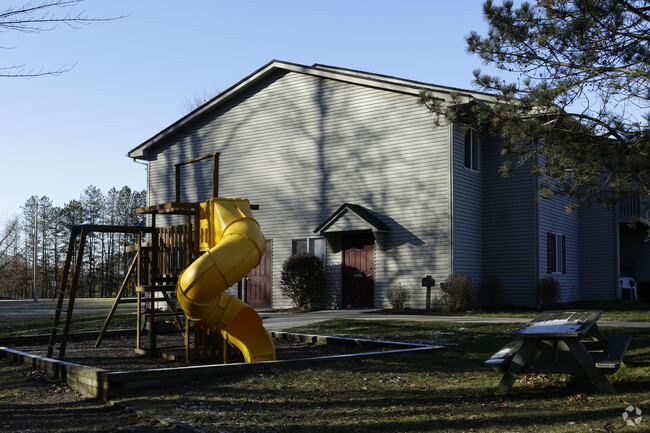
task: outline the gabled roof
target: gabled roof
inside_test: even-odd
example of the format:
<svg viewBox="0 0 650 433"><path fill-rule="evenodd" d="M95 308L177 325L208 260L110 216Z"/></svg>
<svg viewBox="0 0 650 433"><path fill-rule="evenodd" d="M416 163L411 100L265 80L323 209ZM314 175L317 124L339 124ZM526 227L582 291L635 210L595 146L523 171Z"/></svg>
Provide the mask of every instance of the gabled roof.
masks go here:
<svg viewBox="0 0 650 433"><path fill-rule="evenodd" d="M361 206L356 204L345 203L333 213L314 230L314 233L323 234L329 232L368 230L369 229L378 232L385 232L390 230L389 227L373 215L366 209Z"/></svg>
<svg viewBox="0 0 650 433"><path fill-rule="evenodd" d="M484 93L467 90L441 86L383 75L317 64L309 66L286 62L273 60L185 116L128 152L127 156L136 159L147 159L148 150L172 133L189 124L199 117L235 96L248 87L274 73L281 71L298 73L392 91L417 96L423 89L444 100L448 100L452 92L456 93L461 96L462 102L485 101L493 99L491 95Z"/></svg>
<svg viewBox="0 0 650 433"><path fill-rule="evenodd" d="M379 247L383 250L385 246L385 238L391 228L381 221L368 210L360 205L348 203L345 203L321 223L313 232L323 236L338 233L364 231L371 231Z"/></svg>

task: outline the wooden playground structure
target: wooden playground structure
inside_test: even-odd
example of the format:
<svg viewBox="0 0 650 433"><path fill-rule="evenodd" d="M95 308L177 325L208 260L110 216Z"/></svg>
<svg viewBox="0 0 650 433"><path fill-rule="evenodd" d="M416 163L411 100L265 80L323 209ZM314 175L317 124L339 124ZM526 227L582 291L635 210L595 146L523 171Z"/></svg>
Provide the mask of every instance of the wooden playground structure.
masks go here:
<svg viewBox="0 0 650 433"><path fill-rule="evenodd" d="M181 273L206 250L201 246L200 203L180 202L181 166L212 158L213 162L213 196L218 197L218 152L189 161L176 164L176 201L163 204L135 209L136 213L147 217L149 226L78 225L72 228L63 273L61 288L58 293L54 317L49 339L47 356L63 360L70 333L76 295L78 290L84 250L87 238L92 233L129 233L137 236L136 244L125 247L126 251L136 253L118 291L110 311L95 343L95 347L99 346L119 305L126 303L136 303L136 353L144 355L163 355L175 358L176 354L164 353L164 349L171 349L177 353L178 348L160 348L157 343L157 335L171 323L184 337L184 358L186 362L215 360L220 353L224 364L228 361L229 349L219 332L206 329L187 317L176 301L174 292ZM183 224L157 227L157 218L172 216L179 220L185 219ZM136 298L124 297L131 280L135 280ZM242 300L243 284L239 280L237 297Z"/></svg>

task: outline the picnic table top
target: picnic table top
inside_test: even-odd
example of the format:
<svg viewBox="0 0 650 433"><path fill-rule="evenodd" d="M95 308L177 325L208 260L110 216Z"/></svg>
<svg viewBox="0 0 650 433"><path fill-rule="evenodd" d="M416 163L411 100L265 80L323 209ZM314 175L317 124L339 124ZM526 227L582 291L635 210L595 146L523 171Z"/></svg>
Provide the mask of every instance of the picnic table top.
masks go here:
<svg viewBox="0 0 650 433"><path fill-rule="evenodd" d="M518 331L516 335L523 338L564 338L581 337L594 325L601 315L602 311L584 310L570 310L566 311L546 311L538 316Z"/></svg>

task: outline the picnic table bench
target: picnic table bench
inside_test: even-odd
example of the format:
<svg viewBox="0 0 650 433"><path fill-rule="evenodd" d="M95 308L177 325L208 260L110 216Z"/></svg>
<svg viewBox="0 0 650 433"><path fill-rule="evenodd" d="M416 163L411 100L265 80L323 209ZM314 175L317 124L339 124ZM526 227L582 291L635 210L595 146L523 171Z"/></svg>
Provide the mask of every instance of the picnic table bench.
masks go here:
<svg viewBox="0 0 650 433"><path fill-rule="evenodd" d="M503 376L498 386L499 391L509 391L520 373L561 373L584 376L592 380L601 393L616 393L614 387L605 376L618 370L631 340L630 335L616 335L609 338L605 336L596 323L603 312L599 311L579 310L575 311L549 311L541 314L515 333L515 338L494 354L485 364Z"/></svg>

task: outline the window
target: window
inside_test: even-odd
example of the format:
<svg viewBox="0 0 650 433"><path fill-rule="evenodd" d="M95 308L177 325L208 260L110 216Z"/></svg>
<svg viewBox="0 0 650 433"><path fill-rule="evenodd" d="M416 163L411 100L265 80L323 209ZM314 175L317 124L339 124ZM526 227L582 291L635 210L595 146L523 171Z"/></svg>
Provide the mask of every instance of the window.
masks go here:
<svg viewBox="0 0 650 433"><path fill-rule="evenodd" d="M292 239L292 256L300 252L308 252L313 254L316 256L325 264L326 250L326 244L324 238L300 238L296 239Z"/></svg>
<svg viewBox="0 0 650 433"><path fill-rule="evenodd" d="M301 252L306 252L308 251L307 244L307 239L293 239L292 242L292 255L294 255Z"/></svg>
<svg viewBox="0 0 650 433"><path fill-rule="evenodd" d="M548 232L547 235L547 249L548 273L551 274L557 273L558 274L562 274L566 273L566 237L560 234Z"/></svg>
<svg viewBox="0 0 650 433"><path fill-rule="evenodd" d="M472 128L469 128L465 136L464 147L464 166L474 171L479 171L479 136L478 131Z"/></svg>

